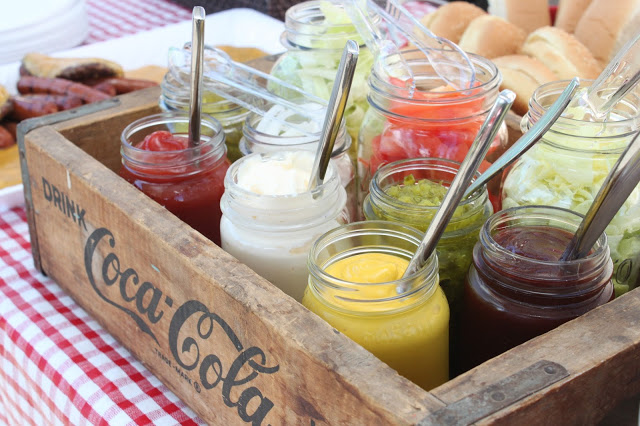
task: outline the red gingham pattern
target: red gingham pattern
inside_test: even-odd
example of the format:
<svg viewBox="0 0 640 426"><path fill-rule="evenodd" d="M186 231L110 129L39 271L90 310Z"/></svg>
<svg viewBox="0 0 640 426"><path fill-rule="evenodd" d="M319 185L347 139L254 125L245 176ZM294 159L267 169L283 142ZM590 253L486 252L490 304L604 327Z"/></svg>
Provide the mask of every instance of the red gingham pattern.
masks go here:
<svg viewBox="0 0 640 426"><path fill-rule="evenodd" d="M179 5L163 0L86 0L89 23L89 33L84 45L116 38L191 19L192 11Z"/></svg>
<svg viewBox="0 0 640 426"><path fill-rule="evenodd" d="M0 425L85 424L133 425L138 424L196 425L205 423L181 401L80 307L53 281L35 270L31 254L28 230L24 208L18 207L0 214Z"/></svg>

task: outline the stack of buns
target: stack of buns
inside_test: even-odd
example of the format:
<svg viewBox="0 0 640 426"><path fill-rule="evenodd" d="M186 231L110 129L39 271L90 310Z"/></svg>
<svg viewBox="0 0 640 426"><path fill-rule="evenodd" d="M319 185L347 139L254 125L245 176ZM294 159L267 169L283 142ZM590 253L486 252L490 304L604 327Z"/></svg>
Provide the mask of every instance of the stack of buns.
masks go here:
<svg viewBox="0 0 640 426"><path fill-rule="evenodd" d="M570 79L576 76L585 79L595 79L623 44L640 32L640 0L560 0L555 22L552 26L548 0L489 0L488 13L475 6L463 1L453 1L424 16L420 21L431 31L456 43L464 50L491 59L497 66L503 77L501 88L513 90L518 95L512 110L521 115L527 112L529 99L536 88L545 83L556 80Z"/></svg>

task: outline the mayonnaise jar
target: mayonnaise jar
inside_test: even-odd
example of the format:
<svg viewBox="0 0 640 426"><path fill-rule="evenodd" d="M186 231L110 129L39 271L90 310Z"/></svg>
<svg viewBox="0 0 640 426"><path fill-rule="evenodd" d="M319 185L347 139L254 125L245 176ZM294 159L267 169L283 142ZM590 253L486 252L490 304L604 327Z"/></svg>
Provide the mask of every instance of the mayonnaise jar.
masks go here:
<svg viewBox="0 0 640 426"><path fill-rule="evenodd" d="M225 192L221 201L222 216L221 225L222 248L296 300L301 301L308 278L307 258L309 250L317 237L332 229L349 222L349 216L346 209L346 195L335 166L331 160L323 183L312 191L307 190L315 153L307 150L284 150L265 153L253 153L238 160L229 169L225 178Z"/></svg>

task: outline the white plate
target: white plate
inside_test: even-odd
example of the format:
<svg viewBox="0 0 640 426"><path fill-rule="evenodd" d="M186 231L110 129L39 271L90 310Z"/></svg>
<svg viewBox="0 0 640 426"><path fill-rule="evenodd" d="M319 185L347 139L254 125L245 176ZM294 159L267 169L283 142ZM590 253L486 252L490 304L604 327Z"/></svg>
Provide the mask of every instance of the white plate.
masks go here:
<svg viewBox="0 0 640 426"><path fill-rule="evenodd" d="M133 69L148 65L166 66L168 49L175 46L179 47L191 39L191 20L132 35L50 54L54 56L65 57L98 57L115 61L125 69ZM280 35L284 30L284 23L252 9L232 9L207 16L205 27L205 43L212 45L229 45L239 47L255 47L272 55L285 50L279 42ZM19 61L0 66L0 84L6 87L12 94L16 94L16 84L19 78ZM21 184L0 190L0 211L24 203Z"/></svg>

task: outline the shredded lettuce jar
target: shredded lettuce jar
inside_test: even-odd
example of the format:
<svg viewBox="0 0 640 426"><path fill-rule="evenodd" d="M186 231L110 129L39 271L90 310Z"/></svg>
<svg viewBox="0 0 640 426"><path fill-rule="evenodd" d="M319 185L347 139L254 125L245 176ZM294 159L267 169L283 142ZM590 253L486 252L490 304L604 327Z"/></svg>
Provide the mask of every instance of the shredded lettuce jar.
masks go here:
<svg viewBox="0 0 640 426"><path fill-rule="evenodd" d="M368 108L367 97L367 81L373 62L371 52L367 49L344 9L338 0L314 0L300 3L289 8L285 16L285 30L281 37L281 42L287 51L283 53L272 67L271 74L325 100L329 100L343 50L348 39L356 40L360 46L359 56L344 117L349 135L356 142L362 120ZM277 94L287 99L287 91L279 90ZM355 142L350 152L351 158L355 159Z"/></svg>
<svg viewBox="0 0 640 426"><path fill-rule="evenodd" d="M543 205L561 207L583 214L587 212L610 170L640 127L640 98L634 93L627 96L614 107L607 122L594 122L587 119L583 108L570 108L564 114L533 148L519 158L506 173L503 180L502 199L503 208L528 205ZM615 267L613 277L616 297L637 286L640 267L640 185L633 191L606 229L612 259ZM529 111L522 121L521 126L523 133L537 122L566 86L568 81L557 81L540 86L534 93L529 103ZM591 83L583 80L583 88Z"/></svg>
<svg viewBox="0 0 640 426"><path fill-rule="evenodd" d="M370 220L382 220L401 223L415 228L424 233L428 228L460 166L459 162L434 158L420 158L400 160L386 165L377 170L370 184L370 191L364 202L363 208L365 219ZM450 331L450 343L453 348L457 340L461 303L466 276L472 261L473 248L478 241L481 228L493 212L486 187L486 185L461 201L440 240L436 249L439 262L440 284L446 295L451 310Z"/></svg>
<svg viewBox="0 0 640 426"><path fill-rule="evenodd" d="M240 158L242 155L239 149L238 144L242 136L242 130L244 123L249 111L215 94L205 85L202 100L202 112L209 115L217 120L222 125L225 134L227 149L227 157L232 162ZM161 83L161 96L159 100L159 106L164 111L181 111L188 112L190 100L190 93L188 85L186 86L176 79L168 72Z"/></svg>

